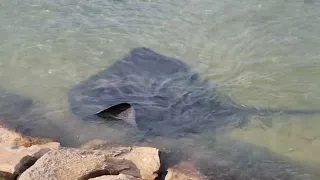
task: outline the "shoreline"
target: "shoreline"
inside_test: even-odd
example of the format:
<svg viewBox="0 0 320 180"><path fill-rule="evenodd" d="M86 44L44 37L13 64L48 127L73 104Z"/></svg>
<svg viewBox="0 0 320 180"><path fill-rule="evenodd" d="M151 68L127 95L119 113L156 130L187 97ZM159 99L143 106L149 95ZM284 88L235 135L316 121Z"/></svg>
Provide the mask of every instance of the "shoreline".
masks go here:
<svg viewBox="0 0 320 180"><path fill-rule="evenodd" d="M24 136L17 132L6 128L0 125L0 153L1 157L6 157L0 159L0 177L9 180L24 180L49 179L69 180L73 179L90 180L106 180L111 179L136 180L161 180L206 179L191 163L185 162L166 169L163 166L163 161L165 161L161 155L162 152L158 149L151 147L125 146L127 145L113 143L97 139L89 141L78 148L74 148L62 147L59 142L44 138Z"/></svg>

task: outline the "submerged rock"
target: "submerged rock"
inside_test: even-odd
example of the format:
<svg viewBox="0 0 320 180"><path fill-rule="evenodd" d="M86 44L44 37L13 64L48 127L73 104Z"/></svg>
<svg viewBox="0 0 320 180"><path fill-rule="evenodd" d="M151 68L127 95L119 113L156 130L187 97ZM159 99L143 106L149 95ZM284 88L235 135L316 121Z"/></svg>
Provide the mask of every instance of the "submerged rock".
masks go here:
<svg viewBox="0 0 320 180"><path fill-rule="evenodd" d="M205 180L205 177L201 175L201 173L196 168L193 164L184 162L181 163L176 165L172 167L167 170L167 174L165 178L165 180Z"/></svg>
<svg viewBox="0 0 320 180"><path fill-rule="evenodd" d="M29 147L33 145L38 145L45 144L49 142L53 142L53 140L48 138L43 138L27 136L24 136L20 133L16 131L12 130L0 124L0 144L4 144L15 145L20 146Z"/></svg>
<svg viewBox="0 0 320 180"><path fill-rule="evenodd" d="M120 147L125 145L123 144L117 143L99 139L95 139L91 140L87 142L80 146L82 147L79 148L83 149L92 150L100 150L98 149L102 150L109 149L111 147Z"/></svg>

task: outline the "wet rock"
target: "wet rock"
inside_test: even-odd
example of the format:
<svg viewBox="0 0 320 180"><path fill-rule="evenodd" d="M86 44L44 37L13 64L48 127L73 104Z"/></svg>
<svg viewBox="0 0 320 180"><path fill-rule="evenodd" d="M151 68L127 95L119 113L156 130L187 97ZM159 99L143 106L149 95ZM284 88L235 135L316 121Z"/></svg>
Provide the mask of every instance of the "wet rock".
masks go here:
<svg viewBox="0 0 320 180"><path fill-rule="evenodd" d="M111 142L99 139L95 139L91 140L85 143L80 147L81 149L94 150L98 150L107 149L111 147L119 147L124 146L124 144L114 143L116 142Z"/></svg>
<svg viewBox="0 0 320 180"><path fill-rule="evenodd" d="M22 138L20 134L16 132L12 131L1 125L0 126L0 143L3 144L15 144L16 140Z"/></svg>
<svg viewBox="0 0 320 180"><path fill-rule="evenodd" d="M102 176L94 178L88 179L91 180L142 180L141 178L137 178L132 176L121 174L117 175L110 175Z"/></svg>
<svg viewBox="0 0 320 180"><path fill-rule="evenodd" d="M44 154L49 151L53 149L58 149L60 146L60 144L55 142L50 142L50 143L39 145L33 145L29 147L20 146L5 144L0 144L0 177L11 179L17 176L23 172L28 168L34 164L37 160L39 158Z"/></svg>
<svg viewBox="0 0 320 180"><path fill-rule="evenodd" d="M64 148L57 150L53 150L47 153L43 156L31 167L24 172L19 178L19 180L38 180L42 179L51 180L89 179L105 175L115 175L122 174L144 179L149 180L154 180L160 167L160 162L157 149L152 148L124 147L109 147L103 150L89 150L69 148Z"/></svg>
<svg viewBox="0 0 320 180"><path fill-rule="evenodd" d="M49 142L53 142L53 139L35 137L25 136L24 136L18 132L11 130L0 124L0 144L4 144L15 145L20 146L29 147L33 145L38 145L45 144Z"/></svg>
<svg viewBox="0 0 320 180"><path fill-rule="evenodd" d="M183 162L179 164L172 167L167 170L167 174L165 178L165 180L205 180L205 177L201 175L201 173L196 169L192 163Z"/></svg>

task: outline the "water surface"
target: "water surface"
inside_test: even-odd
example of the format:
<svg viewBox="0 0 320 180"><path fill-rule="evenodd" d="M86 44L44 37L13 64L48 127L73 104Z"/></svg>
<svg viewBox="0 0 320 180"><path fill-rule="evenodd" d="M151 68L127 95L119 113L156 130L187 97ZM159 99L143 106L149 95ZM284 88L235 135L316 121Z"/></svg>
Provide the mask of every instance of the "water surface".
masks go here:
<svg viewBox="0 0 320 180"><path fill-rule="evenodd" d="M50 135L61 139L64 144L73 146L90 139L99 138L121 141L126 133L101 124L86 124L68 113L66 93L71 86L104 69L135 47L144 46L166 55L178 58L188 64L204 78L217 84L218 90L228 95L239 103L253 106L294 109L320 109L320 2L316 0L293 1L283 0L276 1L240 0L211 1L207 0L181 0L177 1L161 0L135 0L129 1L115 0L95 1L73 0L28 0L24 1L4 0L0 5L0 85L9 90L34 99L40 112L45 109L46 118L39 117L32 121L37 128L32 133L40 135ZM320 116L273 116L269 117L252 117L248 126L243 129L237 129L227 135L237 142L254 145L296 162L315 167L320 163ZM200 138L207 147L202 150L196 149L199 154L214 151L218 144L209 149L213 136L216 142L219 136L208 133ZM183 143L190 147L201 146L189 141ZM311 176L297 176L298 179L307 179ZM242 159L250 159L251 154L247 154ZM20 119L19 123L30 123ZM314 174L314 179L320 178L319 175Z"/></svg>

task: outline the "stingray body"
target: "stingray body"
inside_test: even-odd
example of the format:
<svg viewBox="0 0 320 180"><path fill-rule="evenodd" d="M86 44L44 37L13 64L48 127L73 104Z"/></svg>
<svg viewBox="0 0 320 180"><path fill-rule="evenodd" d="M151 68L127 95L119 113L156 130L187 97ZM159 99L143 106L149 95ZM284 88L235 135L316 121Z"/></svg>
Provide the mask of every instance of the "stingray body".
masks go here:
<svg viewBox="0 0 320 180"><path fill-rule="evenodd" d="M70 108L71 112L85 120L96 120L101 118L110 119L120 119L136 127L140 130L148 132L155 135L175 137L188 134L196 133L200 133L207 130L212 130L225 127L228 125L240 125L246 122L248 114L257 113L272 113L276 112L297 113L306 113L304 114L318 113L318 111L301 111L287 110L287 111L268 109L242 108L230 100L227 102L222 102L220 97L216 91L213 84L207 81L202 81L197 73L192 71L188 65L177 59L162 55L150 49L142 47L133 49L122 59L116 62L105 70L98 73L71 88L68 95Z"/></svg>

